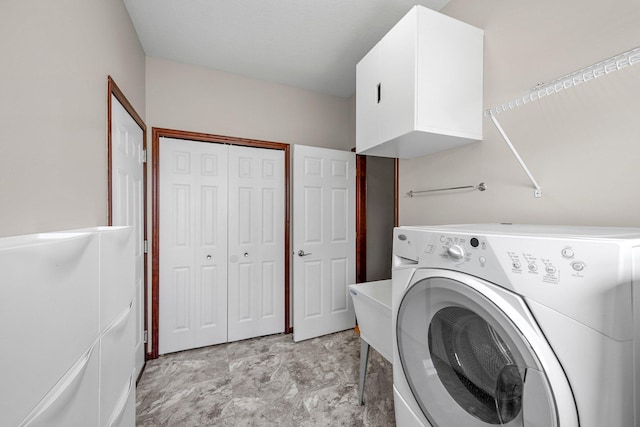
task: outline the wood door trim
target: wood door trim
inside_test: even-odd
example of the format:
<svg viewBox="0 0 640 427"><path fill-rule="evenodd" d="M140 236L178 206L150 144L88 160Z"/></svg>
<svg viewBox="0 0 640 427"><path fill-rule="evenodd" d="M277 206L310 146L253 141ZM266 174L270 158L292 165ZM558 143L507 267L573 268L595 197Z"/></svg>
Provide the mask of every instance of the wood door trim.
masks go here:
<svg viewBox="0 0 640 427"><path fill-rule="evenodd" d="M250 147L271 149L284 151L285 198L284 259L284 290L285 304L284 311L285 323L284 327L285 333L291 333L290 306L290 228L291 224L290 209L290 145L283 143L193 132L153 127L152 132L152 262L152 349L149 357L156 359L159 355L158 339L159 335L159 255L160 251L159 228L159 148L160 138L164 137L209 143L217 143Z"/></svg>
<svg viewBox="0 0 640 427"><path fill-rule="evenodd" d="M367 266L366 262L367 222L366 208L367 204L366 160L366 156L360 155L356 155L356 236L356 283L361 283L366 281L366 270Z"/></svg>
<svg viewBox="0 0 640 427"><path fill-rule="evenodd" d="M113 225L112 198L112 181L113 177L112 164L112 96L116 98L138 125L143 132L143 149L146 150L147 146L147 130L146 125L135 109L115 82L111 76L108 76L107 83L107 145L108 203L108 218L107 223L109 226ZM144 319L144 331L148 331L148 291L147 286L148 276L147 272L148 268L148 258L146 252L143 255L143 279ZM143 210L143 238L146 243L147 239L147 163L143 162L143 186L142 190L143 196L142 204ZM144 342L144 352L147 360L149 357L147 342Z"/></svg>

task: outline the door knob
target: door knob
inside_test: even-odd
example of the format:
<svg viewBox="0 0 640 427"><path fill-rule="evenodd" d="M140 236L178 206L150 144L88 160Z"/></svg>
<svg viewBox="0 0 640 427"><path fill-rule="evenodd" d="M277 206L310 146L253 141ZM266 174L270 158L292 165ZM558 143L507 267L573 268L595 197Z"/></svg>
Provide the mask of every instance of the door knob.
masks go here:
<svg viewBox="0 0 640 427"><path fill-rule="evenodd" d="M312 254L310 253L306 253L302 250L299 250L297 254L298 254L298 256L302 257L307 256Z"/></svg>
<svg viewBox="0 0 640 427"><path fill-rule="evenodd" d="M244 255L244 257L248 257L249 256L248 252L246 252L242 255Z"/></svg>
<svg viewBox="0 0 640 427"><path fill-rule="evenodd" d="M208 260L211 260L212 258L212 254L211 256L210 254L206 256L207 261Z"/></svg>

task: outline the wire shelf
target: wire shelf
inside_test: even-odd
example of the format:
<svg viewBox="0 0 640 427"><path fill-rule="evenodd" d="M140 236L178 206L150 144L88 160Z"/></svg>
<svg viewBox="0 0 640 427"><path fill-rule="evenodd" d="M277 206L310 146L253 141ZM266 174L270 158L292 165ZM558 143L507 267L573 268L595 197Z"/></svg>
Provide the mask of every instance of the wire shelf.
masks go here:
<svg viewBox="0 0 640 427"><path fill-rule="evenodd" d="M540 99L547 96L609 74L615 71L640 63L640 47L633 49L559 78L547 83L542 83L538 85L525 95L505 103L497 107L485 110L485 116L488 117L496 115Z"/></svg>
<svg viewBox="0 0 640 427"><path fill-rule="evenodd" d="M497 129L530 180L534 188L534 197L541 198L541 188L527 167L505 132L499 123L496 116L501 113L532 102L547 96L609 74L615 71L640 63L640 47L638 47L605 60L566 75L547 83L542 83L533 88L528 94L505 103L497 107L485 110L484 115L492 120Z"/></svg>

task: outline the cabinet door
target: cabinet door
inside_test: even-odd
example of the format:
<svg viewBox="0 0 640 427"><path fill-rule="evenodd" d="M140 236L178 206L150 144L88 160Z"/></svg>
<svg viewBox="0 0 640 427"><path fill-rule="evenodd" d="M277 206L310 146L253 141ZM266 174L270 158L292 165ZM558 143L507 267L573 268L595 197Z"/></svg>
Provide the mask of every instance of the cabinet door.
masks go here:
<svg viewBox="0 0 640 427"><path fill-rule="evenodd" d="M359 153L378 144L379 140L378 101L378 86L380 83L380 45L378 44L357 64L356 69L356 151Z"/></svg>
<svg viewBox="0 0 640 427"><path fill-rule="evenodd" d="M49 391L44 397L20 423L2 423L3 426L10 425L19 425L23 427L48 427L55 426L76 427L99 426L99 344L95 343L70 368Z"/></svg>
<svg viewBox="0 0 640 427"><path fill-rule="evenodd" d="M421 8L419 14L417 80L417 130L433 132L465 138L482 139L483 54L483 31L464 23L441 15L430 10ZM450 146L462 143L450 140Z"/></svg>
<svg viewBox="0 0 640 427"><path fill-rule="evenodd" d="M70 232L6 238L0 245L0 271L2 275L0 282L0 386L0 426L15 426L51 389L92 344L98 334L99 314L98 270L99 251L98 240L94 233Z"/></svg>
<svg viewBox="0 0 640 427"><path fill-rule="evenodd" d="M124 410L126 396L132 387L134 367L134 359L131 354L135 344L135 333L136 323L134 302L132 297L131 304L120 314L116 320L100 339L100 426L111 426L116 419L121 418Z"/></svg>
<svg viewBox="0 0 640 427"><path fill-rule="evenodd" d="M381 55L380 66L381 91L379 128L379 137L381 142L386 142L412 131L414 127L416 86L416 61L415 56L417 21L415 13L409 13L396 24L388 34L379 43Z"/></svg>

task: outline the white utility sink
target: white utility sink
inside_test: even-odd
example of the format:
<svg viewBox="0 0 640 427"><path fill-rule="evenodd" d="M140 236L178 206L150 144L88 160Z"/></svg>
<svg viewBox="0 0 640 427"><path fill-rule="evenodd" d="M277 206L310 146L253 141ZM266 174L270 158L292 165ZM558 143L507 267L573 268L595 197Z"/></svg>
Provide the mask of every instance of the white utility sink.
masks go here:
<svg viewBox="0 0 640 427"><path fill-rule="evenodd" d="M357 320L360 331L361 346L360 365L360 385L359 396L360 404L363 404L364 383L369 349L370 345L387 360L392 362L391 297L391 279L371 282L349 285L349 291L352 296Z"/></svg>

